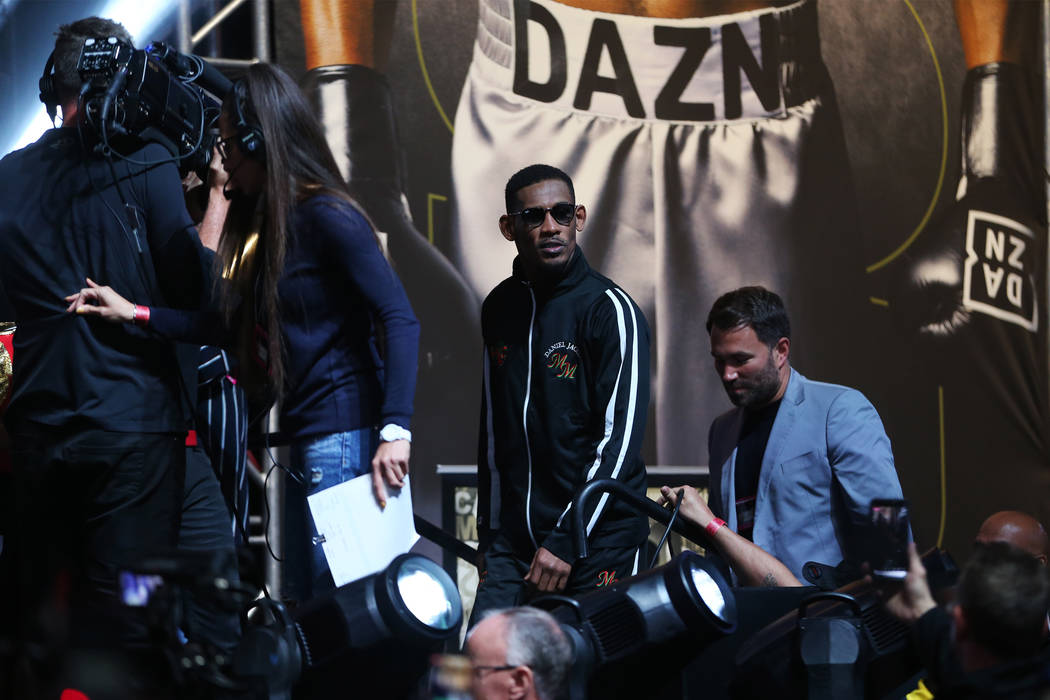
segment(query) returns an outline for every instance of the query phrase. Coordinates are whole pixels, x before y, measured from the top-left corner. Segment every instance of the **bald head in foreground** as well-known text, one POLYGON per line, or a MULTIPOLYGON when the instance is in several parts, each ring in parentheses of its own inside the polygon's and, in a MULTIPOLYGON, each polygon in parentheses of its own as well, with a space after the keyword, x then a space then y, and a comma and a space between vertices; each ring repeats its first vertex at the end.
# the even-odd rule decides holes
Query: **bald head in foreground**
POLYGON ((1004 542, 1027 552, 1037 559, 1045 566, 1047 563, 1050 550, 1050 540, 1042 524, 1030 515, 1017 511, 1000 511, 988 517, 981 526, 975 538, 975 543, 984 544, 995 542, 1004 542))

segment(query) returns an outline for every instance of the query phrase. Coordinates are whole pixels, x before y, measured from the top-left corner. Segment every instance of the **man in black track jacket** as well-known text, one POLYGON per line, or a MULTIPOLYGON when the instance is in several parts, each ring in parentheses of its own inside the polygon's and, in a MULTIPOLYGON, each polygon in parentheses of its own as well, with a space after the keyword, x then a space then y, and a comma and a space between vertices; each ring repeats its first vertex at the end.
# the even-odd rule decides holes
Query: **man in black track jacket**
POLYGON ((484 561, 472 619, 485 609, 518 605, 535 592, 583 593, 635 573, 648 530, 647 519, 606 495, 587 504, 584 515, 590 557, 575 561, 569 511, 575 491, 591 479, 616 478, 644 496, 647 478, 640 454, 649 401, 649 329, 640 309, 622 289, 590 268, 575 240, 587 220, 584 206, 576 204, 572 182, 564 172, 548 165, 532 165, 513 175, 506 187, 507 214, 498 221, 502 235, 518 247, 512 276, 496 287, 483 304, 482 323, 485 348, 479 455, 478 531, 484 561))

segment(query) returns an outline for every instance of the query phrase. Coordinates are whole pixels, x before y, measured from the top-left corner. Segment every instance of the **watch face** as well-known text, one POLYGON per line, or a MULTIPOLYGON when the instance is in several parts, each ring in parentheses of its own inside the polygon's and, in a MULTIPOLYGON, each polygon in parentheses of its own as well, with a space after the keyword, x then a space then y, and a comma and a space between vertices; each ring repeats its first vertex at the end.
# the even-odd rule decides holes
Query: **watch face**
POLYGON ((394 424, 390 424, 383 427, 379 434, 381 440, 385 442, 391 442, 397 440, 410 440, 410 432, 400 426, 394 424))

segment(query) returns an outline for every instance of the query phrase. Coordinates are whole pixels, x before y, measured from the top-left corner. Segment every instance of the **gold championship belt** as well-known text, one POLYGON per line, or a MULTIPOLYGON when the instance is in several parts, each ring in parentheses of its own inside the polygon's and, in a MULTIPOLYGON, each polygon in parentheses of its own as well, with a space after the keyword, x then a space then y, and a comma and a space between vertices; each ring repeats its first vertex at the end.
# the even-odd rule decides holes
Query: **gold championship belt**
POLYGON ((0 413, 5 407, 11 391, 13 371, 13 336, 15 329, 15 322, 0 322, 0 413))

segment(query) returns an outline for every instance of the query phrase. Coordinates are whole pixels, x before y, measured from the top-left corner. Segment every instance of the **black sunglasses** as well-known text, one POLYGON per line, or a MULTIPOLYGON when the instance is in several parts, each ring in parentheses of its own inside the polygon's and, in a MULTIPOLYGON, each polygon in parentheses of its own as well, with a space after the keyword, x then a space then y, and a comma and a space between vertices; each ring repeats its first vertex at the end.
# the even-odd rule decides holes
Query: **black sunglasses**
POLYGON ((530 229, 537 227, 544 221, 548 212, 558 224, 565 226, 571 222, 576 213, 577 205, 567 202, 560 202, 549 208, 539 207, 529 207, 513 213, 508 213, 507 216, 519 216, 526 227, 530 229))

